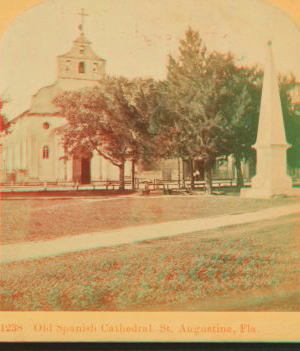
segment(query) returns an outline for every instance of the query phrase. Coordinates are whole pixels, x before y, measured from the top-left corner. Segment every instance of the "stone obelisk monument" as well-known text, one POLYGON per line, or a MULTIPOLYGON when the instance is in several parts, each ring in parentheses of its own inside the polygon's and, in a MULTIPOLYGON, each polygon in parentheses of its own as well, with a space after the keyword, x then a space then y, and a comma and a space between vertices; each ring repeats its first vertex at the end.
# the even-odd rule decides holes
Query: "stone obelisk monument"
POLYGON ((251 189, 241 189, 241 196, 253 198, 270 198, 275 195, 293 195, 292 179, 287 175, 286 151, 291 146, 287 144, 278 85, 277 77, 272 48, 272 43, 268 41, 267 54, 262 93, 259 121, 256 143, 253 147, 257 152, 256 176, 252 178, 251 189))

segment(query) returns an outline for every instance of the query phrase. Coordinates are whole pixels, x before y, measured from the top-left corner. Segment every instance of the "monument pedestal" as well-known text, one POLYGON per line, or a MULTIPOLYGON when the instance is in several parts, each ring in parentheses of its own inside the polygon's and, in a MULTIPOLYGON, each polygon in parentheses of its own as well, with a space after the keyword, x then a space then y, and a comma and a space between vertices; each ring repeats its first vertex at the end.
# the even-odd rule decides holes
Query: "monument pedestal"
POLYGON ((289 145, 285 145, 272 145, 265 147, 258 145, 254 146, 257 150, 257 175, 251 179, 251 188, 245 188, 241 189, 241 197, 254 198, 260 198, 267 199, 277 195, 293 196, 298 192, 292 188, 292 180, 286 173, 286 151, 289 147, 289 145))
POLYGON ((280 97, 274 60, 272 51, 271 42, 268 42, 267 55, 267 59, 264 76, 260 113, 256 143, 253 147, 257 152, 257 171, 256 175, 251 182, 251 188, 245 188, 241 189, 241 197, 254 198, 260 198, 267 199, 277 195, 288 196, 300 195, 300 189, 292 189, 292 179, 287 175, 287 168, 286 151, 291 146, 287 144, 281 105, 280 97))
POLYGON ((240 197, 245 198, 269 199, 275 196, 300 196, 300 189, 292 188, 291 183, 291 179, 287 176, 285 177, 278 177, 273 179, 273 183, 269 182, 265 183, 263 180, 257 179, 255 176, 252 180, 252 184, 251 188, 242 188, 240 193, 240 197))

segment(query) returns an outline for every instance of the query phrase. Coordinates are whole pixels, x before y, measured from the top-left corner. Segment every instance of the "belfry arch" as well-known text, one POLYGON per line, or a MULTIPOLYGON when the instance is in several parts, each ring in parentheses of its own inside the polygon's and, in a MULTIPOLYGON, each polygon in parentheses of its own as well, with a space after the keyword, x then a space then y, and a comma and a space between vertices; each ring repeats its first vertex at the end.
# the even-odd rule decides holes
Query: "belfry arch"
POLYGON ((85 73, 86 69, 84 60, 83 62, 82 60, 79 64, 78 68, 78 72, 81 73, 85 73))

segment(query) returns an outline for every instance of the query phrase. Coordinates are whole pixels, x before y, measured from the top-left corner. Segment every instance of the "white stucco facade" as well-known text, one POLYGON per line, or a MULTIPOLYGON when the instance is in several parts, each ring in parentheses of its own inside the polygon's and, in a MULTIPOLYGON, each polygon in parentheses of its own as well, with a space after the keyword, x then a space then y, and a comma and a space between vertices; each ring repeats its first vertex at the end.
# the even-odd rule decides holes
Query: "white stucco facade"
MULTIPOLYGON (((97 56, 93 51, 90 43, 82 32, 81 32, 68 53, 58 56, 58 73, 57 80, 51 85, 43 87, 33 96, 30 108, 12 121, 11 133, 2 138, 1 183, 12 182, 34 182, 38 181, 49 182, 80 181, 80 167, 85 167, 86 177, 86 182, 101 180, 118 180, 120 170, 110 162, 94 152, 90 160, 84 163, 80 161, 65 158, 64 150, 61 140, 61 135, 57 134, 58 129, 67 123, 66 118, 59 114, 59 110, 53 103, 53 99, 61 92, 81 89, 87 87, 97 86, 105 75, 105 60, 97 56)), ((130 171, 130 167, 125 166, 125 172, 130 171)))
MULTIPOLYGON (((11 133, 3 138, 2 143, 2 164, 1 181, 5 183, 13 181, 14 173, 16 182, 33 182, 38 181, 55 182, 74 181, 73 159, 66 160, 64 157, 64 151, 60 136, 57 133, 57 129, 67 123, 63 116, 41 115, 32 115, 24 112, 13 124, 11 133), (45 130, 45 125, 49 126, 45 130)), ((111 164, 111 162, 94 153, 90 161, 90 169, 91 181, 104 180, 118 180, 119 173, 118 168, 111 164)), ((124 167, 128 172, 130 167, 124 167)))

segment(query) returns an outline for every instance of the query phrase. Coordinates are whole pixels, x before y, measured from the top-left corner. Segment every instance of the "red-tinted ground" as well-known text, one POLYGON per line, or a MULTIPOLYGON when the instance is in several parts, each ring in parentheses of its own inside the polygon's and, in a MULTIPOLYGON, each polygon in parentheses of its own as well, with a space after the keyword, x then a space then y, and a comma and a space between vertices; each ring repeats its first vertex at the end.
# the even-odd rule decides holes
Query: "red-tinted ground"
POLYGON ((186 310, 256 310, 299 311, 299 293, 297 289, 300 279, 300 216, 293 215, 270 221, 234 226, 174 237, 119 246, 66 254, 37 260, 17 262, 2 265, 2 310, 78 310, 113 311, 186 310), (289 285, 294 289, 285 288, 289 285))
POLYGON ((99 201, 78 199, 14 200, 3 200, 1 204, 1 245, 29 241, 46 240, 63 236, 82 233, 97 232, 131 226, 169 221, 190 219, 227 214, 240 213, 259 210, 265 208, 298 202, 300 207, 300 199, 290 198, 281 198, 269 200, 242 199, 238 197, 220 196, 186 196, 179 197, 175 196, 155 197, 122 197, 117 198, 105 199, 99 201))

